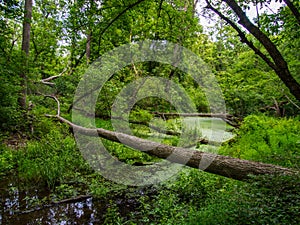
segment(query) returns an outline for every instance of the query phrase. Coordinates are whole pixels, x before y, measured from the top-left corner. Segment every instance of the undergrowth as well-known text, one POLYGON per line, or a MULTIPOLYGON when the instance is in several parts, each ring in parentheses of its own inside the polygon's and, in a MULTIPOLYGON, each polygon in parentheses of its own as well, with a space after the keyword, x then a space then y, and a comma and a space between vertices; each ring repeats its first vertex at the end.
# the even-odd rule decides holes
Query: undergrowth
MULTIPOLYGON (((53 126, 38 139, 29 140, 25 147, 15 150, 9 148, 4 145, 0 146, 0 177, 14 170, 18 175, 20 181, 27 185, 36 186, 43 185, 52 191, 51 196, 55 199, 71 198, 84 192, 91 194, 98 199, 109 199, 105 219, 105 224, 243 224, 299 224, 300 220, 298 216, 300 201, 299 189, 300 185, 300 176, 286 177, 268 176, 254 177, 247 183, 237 181, 185 167, 175 178, 147 189, 155 190, 150 193, 141 191, 141 187, 128 187, 106 180, 99 174, 95 173, 85 161, 77 147, 74 139, 67 129, 60 126, 54 127, 52 122, 44 121, 44 126, 53 126), (117 196, 132 199, 137 202, 134 210, 125 213, 120 209, 125 207, 116 203, 112 196, 117 196), (84 184, 79 186, 78 182, 84 184)), ((299 148, 300 126, 298 119, 281 119, 262 116, 249 116, 245 120, 235 138, 227 143, 220 149, 221 153, 235 157, 287 166, 294 168, 299 168, 299 148)), ((155 158, 118 144, 107 141, 103 141, 110 153, 119 159, 129 164, 148 161, 155 162, 155 158)), ((107 129, 113 129, 108 121, 96 120, 97 126, 107 129)))
POLYGON ((226 145, 220 149, 219 153, 232 156, 233 157, 268 163, 271 163, 287 167, 300 168, 300 123, 299 118, 280 118, 268 117, 263 115, 259 116, 253 115, 245 118, 243 124, 237 132, 237 136, 226 145))

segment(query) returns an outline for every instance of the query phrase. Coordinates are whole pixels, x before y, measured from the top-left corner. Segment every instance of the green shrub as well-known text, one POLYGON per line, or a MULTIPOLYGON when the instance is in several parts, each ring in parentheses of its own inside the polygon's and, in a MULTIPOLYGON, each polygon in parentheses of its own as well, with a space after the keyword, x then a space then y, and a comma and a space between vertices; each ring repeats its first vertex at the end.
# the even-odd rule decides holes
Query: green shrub
POLYGON ((295 225, 300 223, 300 219, 298 215, 300 207, 300 198, 299 193, 300 177, 276 177, 265 176, 254 178, 253 182, 249 183, 239 184, 239 185, 232 183, 225 192, 220 192, 212 198, 209 199, 207 206, 196 212, 189 218, 188 224, 219 225, 236 224, 278 224, 295 225))
POLYGON ((18 94, 20 90, 19 82, 18 77, 11 66, 4 63, 0 58, 0 106, 1 104, 0 111, 0 131, 15 131, 23 124, 22 117, 22 112, 18 108, 18 94))
POLYGON ((12 150, 8 148, 4 145, 0 145, 0 176, 7 173, 12 169, 15 167, 14 155, 13 154, 12 150))
POLYGON ((28 141, 26 147, 18 159, 18 169, 20 178, 28 182, 45 183, 48 187, 53 188, 58 183, 78 172, 87 171, 89 167, 87 165, 76 146, 74 138, 70 136, 66 136, 58 130, 52 130, 51 132, 43 137, 39 140, 28 141))
POLYGON ((222 154, 224 154, 239 158, 276 164, 289 167, 299 167, 300 151, 300 122, 298 119, 276 118, 264 116, 256 116, 252 115, 245 118, 244 122, 238 131, 234 140, 233 140, 218 151, 222 154))
POLYGON ((139 109, 135 109, 130 112, 130 119, 137 121, 145 122, 149 122, 153 117, 153 115, 149 112, 147 110, 139 109))

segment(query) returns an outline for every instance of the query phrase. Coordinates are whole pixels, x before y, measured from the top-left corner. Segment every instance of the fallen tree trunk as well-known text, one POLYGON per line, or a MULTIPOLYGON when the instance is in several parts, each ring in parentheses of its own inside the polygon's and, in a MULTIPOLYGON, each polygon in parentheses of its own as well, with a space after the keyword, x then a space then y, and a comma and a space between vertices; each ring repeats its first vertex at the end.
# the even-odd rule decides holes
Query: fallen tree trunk
POLYGON ((229 114, 219 113, 167 113, 157 112, 153 112, 154 115, 157 115, 165 119, 167 117, 204 117, 219 118, 221 119, 233 127, 238 128, 240 125, 241 119, 229 114))
MULTIPOLYGON (((143 121, 141 121, 129 120, 129 123, 133 124, 142 125, 152 129, 158 132, 159 133, 170 135, 176 136, 180 136, 181 134, 182 133, 170 130, 165 129, 149 124, 149 122, 143 121)), ((125 121, 125 122, 127 121, 122 118, 114 117, 112 117, 112 119, 116 119, 125 121)))
POLYGON ((60 121, 67 124, 79 133, 83 135, 91 136, 95 136, 95 130, 98 136, 114 142, 118 142, 151 155, 164 159, 167 159, 172 162, 182 164, 194 168, 201 169, 207 172, 243 181, 250 179, 249 175, 258 175, 275 174, 292 175, 300 172, 294 170, 274 165, 239 159, 200 151, 177 147, 170 146, 147 140, 142 139, 137 137, 121 133, 111 131, 100 128, 94 129, 81 127, 58 115, 55 116, 47 115, 49 117, 55 117, 60 121), (209 162, 208 166, 204 168, 200 168, 200 162, 203 161, 209 162), (172 153, 172 157, 168 158, 171 155, 172 153))
POLYGON ((209 117, 220 118, 224 118, 233 117, 233 116, 229 114, 218 113, 212 114, 214 113, 167 113, 157 112, 153 112, 153 114, 161 116, 170 117, 170 116, 174 116, 191 117, 209 117))

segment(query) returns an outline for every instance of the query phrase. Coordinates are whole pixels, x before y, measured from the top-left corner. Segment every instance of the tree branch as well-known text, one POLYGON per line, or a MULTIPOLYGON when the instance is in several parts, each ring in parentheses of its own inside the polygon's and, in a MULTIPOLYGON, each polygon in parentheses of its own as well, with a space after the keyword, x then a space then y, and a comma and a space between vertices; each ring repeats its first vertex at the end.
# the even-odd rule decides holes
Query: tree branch
MULTIPOLYGON (((60 103, 58 99, 56 99, 58 98, 53 95, 45 95, 47 96, 43 96, 46 97, 51 98, 55 100, 57 103, 57 112, 56 116, 60 116, 60 103)), ((45 116, 52 117, 51 115, 47 115, 45 116)))
POLYGON ((234 0, 223 0, 235 13, 238 17, 239 19, 238 23, 240 24, 248 30, 256 39, 260 41, 269 53, 276 65, 276 67, 281 67, 285 69, 287 68, 287 64, 279 51, 269 38, 257 27, 251 22, 242 9, 234 0))
POLYGON ((285 96, 290 103, 293 104, 296 108, 300 110, 300 106, 299 106, 294 102, 285 94, 285 96))
POLYGON ((138 1, 128 6, 123 10, 114 18, 112 19, 102 31, 100 37, 99 36, 98 46, 100 46, 100 44, 102 36, 111 25, 120 18, 123 14, 137 5, 143 2, 144 1, 146 0, 138 0, 138 1))
POLYGON ((300 26, 300 13, 290 0, 284 0, 284 1, 291 11, 297 20, 300 26))
POLYGON ((58 75, 53 76, 40 80, 40 82, 46 85, 53 86, 56 84, 52 82, 48 82, 51 81, 57 78, 62 76, 67 70, 67 68, 66 68, 58 75))
POLYGON ((238 23, 242 25, 246 29, 262 44, 269 54, 273 60, 275 64, 275 68, 272 67, 276 73, 283 82, 289 89, 292 94, 300 101, 300 84, 294 79, 289 70, 287 63, 274 43, 269 39, 267 35, 263 33, 260 29, 251 22, 242 9, 235 0, 221 0, 224 2, 235 12, 239 19, 238 23))
POLYGON ((241 42, 246 44, 258 55, 274 70, 276 69, 276 65, 264 54, 257 48, 256 48, 252 42, 247 39, 245 34, 244 33, 235 23, 225 16, 222 13, 212 6, 208 0, 206 0, 207 6, 205 7, 216 13, 219 17, 225 21, 232 27, 236 30, 241 40, 241 42))
POLYGON ((208 117, 219 118, 233 127, 238 128, 240 125, 241 119, 229 114, 217 113, 211 114, 213 113, 167 113, 155 112, 152 114, 158 115, 165 119, 165 117, 181 116, 182 117, 208 117))

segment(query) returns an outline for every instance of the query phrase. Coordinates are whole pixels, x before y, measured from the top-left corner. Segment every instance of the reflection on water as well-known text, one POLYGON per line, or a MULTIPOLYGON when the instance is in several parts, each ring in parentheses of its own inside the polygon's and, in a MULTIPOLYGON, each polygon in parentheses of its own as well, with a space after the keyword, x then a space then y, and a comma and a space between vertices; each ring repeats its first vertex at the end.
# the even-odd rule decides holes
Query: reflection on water
MULTIPOLYGON (((72 203, 50 204, 43 203, 35 206, 32 205, 32 201, 38 202, 44 198, 49 197, 50 193, 46 190, 33 190, 20 192, 15 186, 18 183, 10 183, 7 181, 0 181, 1 186, 0 193, 0 224, 4 225, 9 224, 53 224, 67 225, 68 224, 87 224, 91 225, 96 224, 103 224, 107 210, 111 205, 113 201, 118 207, 121 214, 125 214, 130 211, 134 211, 138 206, 136 199, 129 199, 124 196, 107 196, 106 199, 93 199, 92 197, 72 203)), ((139 196, 140 193, 136 192, 139 196)))

